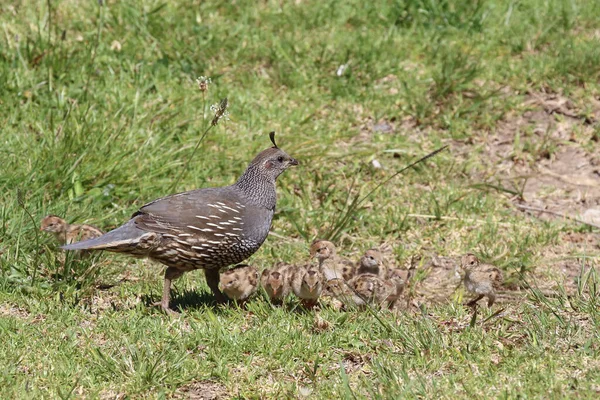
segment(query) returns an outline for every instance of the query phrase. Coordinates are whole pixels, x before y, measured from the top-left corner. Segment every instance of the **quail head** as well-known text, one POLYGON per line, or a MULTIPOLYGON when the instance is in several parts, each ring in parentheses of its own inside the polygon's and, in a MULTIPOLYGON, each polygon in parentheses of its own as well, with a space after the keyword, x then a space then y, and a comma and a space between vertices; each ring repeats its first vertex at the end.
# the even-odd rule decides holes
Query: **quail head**
POLYGON ((272 221, 276 204, 276 178, 291 166, 299 165, 297 161, 277 146, 272 132, 271 139, 274 146, 259 153, 250 163, 236 183, 231 186, 199 189, 167 196, 149 203, 133 214, 132 218, 122 226, 98 238, 63 246, 67 250, 103 250, 128 254, 136 257, 149 258, 167 266, 165 273, 162 298, 159 304, 166 313, 170 311, 169 307, 171 282, 186 272, 197 269, 204 269, 208 285, 219 302, 225 300, 219 289, 219 270, 242 262, 258 250, 267 237, 272 221))
POLYGON ((277 265, 270 269, 265 269, 261 276, 261 284, 272 303, 280 303, 290 294, 290 266, 283 264, 285 265, 277 265))
POLYGON ((503 280, 502 272, 497 268, 488 264, 482 264, 478 258, 473 253, 468 253, 462 257, 460 267, 461 272, 463 276, 463 282, 466 289, 475 296, 467 305, 473 307, 478 301, 484 297, 488 297, 488 307, 492 307, 496 298, 497 292, 501 287, 503 280))
POLYGON ((381 278, 385 278, 387 274, 387 271, 383 261, 383 257, 380 251, 376 249, 371 249, 366 251, 364 255, 361 257, 357 271, 357 275, 364 274, 373 274, 381 278))
POLYGON ((241 264, 231 269, 227 270, 220 274, 220 285, 224 294, 229 298, 238 302, 245 302, 250 296, 256 292, 259 280, 257 267, 241 264))
POLYGON ((292 279, 292 288, 296 296, 301 299, 304 305, 308 307, 313 307, 317 302, 321 294, 323 286, 323 275, 318 269, 309 265, 305 265, 297 268, 292 279))
POLYGON ((351 261, 336 254, 336 247, 332 242, 325 240, 316 240, 311 244, 310 251, 310 257, 318 260, 320 268, 327 280, 341 277, 346 280, 350 280, 354 276, 355 270, 355 266, 351 261))

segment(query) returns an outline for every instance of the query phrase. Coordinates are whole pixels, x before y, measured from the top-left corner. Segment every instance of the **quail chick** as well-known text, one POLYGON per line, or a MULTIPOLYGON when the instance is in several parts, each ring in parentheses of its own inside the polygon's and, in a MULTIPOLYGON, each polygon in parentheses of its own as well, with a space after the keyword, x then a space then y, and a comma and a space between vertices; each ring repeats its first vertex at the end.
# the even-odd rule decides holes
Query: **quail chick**
POLYGON ((385 266, 383 261, 383 257, 380 251, 376 249, 368 249, 365 253, 360 259, 359 264, 357 271, 356 270, 357 275, 366 274, 372 274, 377 276, 381 279, 385 278, 387 274, 387 270, 385 266))
POLYGON ((332 242, 325 240, 315 240, 310 247, 310 254, 311 258, 317 258, 319 263, 319 267, 325 276, 326 280, 334 279, 340 277, 347 281, 351 279, 355 273, 355 267, 353 262, 348 259, 341 257, 336 254, 336 247, 332 242))
POLYGON ((477 296, 466 305, 473 307, 478 301, 484 297, 488 297, 488 307, 491 307, 495 301, 497 293, 502 284, 503 278, 501 271, 497 268, 488 264, 482 264, 478 258, 473 253, 468 253, 462 257, 460 268, 462 270, 464 287, 470 292, 477 296))
POLYGON ((396 286, 396 292, 397 296, 401 295, 406 287, 409 283, 411 278, 414 273, 414 268, 411 268, 407 270, 398 268, 389 269, 387 275, 387 280, 393 282, 396 286))
POLYGON ((316 268, 309 265, 305 265, 299 267, 295 272, 293 276, 291 285, 294 293, 302 302, 305 306, 311 308, 316 304, 323 289, 323 274, 316 268))
POLYGON ((377 275, 369 273, 364 273, 359 275, 358 275, 349 282, 349 284, 353 289, 354 293, 352 297, 355 304, 361 308, 365 307, 368 304, 381 304, 388 300, 394 293, 396 289, 396 285, 392 282, 385 281, 379 278, 377 275))
POLYGON ((220 283, 221 289, 226 296, 231 299, 241 303, 245 302, 250 296, 256 292, 258 286, 259 278, 258 271, 256 267, 244 264, 241 264, 233 268, 223 272, 220 276, 220 283))
POLYGON ((339 309, 346 305, 353 304, 353 292, 348 283, 342 278, 333 278, 335 279, 326 280, 323 292, 330 296, 334 299, 333 304, 335 308, 339 309))
POLYGON ((62 244, 70 244, 78 241, 91 239, 102 236, 104 232, 94 226, 85 224, 81 225, 70 225, 63 219, 55 215, 48 215, 41 220, 40 230, 46 232, 53 233, 57 239, 62 244))
POLYGON ((285 264, 281 265, 277 265, 270 269, 265 269, 261 276, 261 284, 272 303, 280 304, 290 294, 290 266, 285 264))

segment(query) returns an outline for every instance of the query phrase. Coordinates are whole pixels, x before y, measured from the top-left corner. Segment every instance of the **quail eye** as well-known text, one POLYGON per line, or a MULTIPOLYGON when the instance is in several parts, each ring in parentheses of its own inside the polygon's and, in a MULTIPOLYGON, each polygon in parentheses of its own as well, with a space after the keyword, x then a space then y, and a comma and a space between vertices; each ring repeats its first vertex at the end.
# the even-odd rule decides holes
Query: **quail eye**
POLYGON ((284 160, 283 156, 279 156, 277 159, 278 162, 283 162, 284 160))

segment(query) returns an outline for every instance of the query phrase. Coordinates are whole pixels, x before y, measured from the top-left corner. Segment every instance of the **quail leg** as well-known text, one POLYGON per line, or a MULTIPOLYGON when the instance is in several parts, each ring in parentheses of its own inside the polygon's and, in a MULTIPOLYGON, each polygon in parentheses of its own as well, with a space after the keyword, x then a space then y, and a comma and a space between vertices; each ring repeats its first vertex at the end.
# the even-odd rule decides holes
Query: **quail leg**
POLYGON ((219 269, 205 269, 205 275, 207 283, 209 287, 213 293, 218 304, 219 303, 225 303, 227 300, 219 288, 220 275, 219 274, 219 269))
POLYGON ((488 306, 490 309, 493 305, 495 301, 496 297, 496 295, 492 293, 491 293, 487 295, 488 299, 488 306))
POLYGON ((169 307, 170 303, 170 298, 171 282, 176 279, 180 277, 184 272, 172 267, 168 267, 165 272, 162 298, 160 302, 154 303, 153 306, 160 306, 165 313, 172 315, 178 313, 169 307))
POLYGON ((485 296, 483 295, 478 295, 478 296, 474 298, 474 299, 467 303, 467 306, 471 307, 475 307, 477 302, 485 296))

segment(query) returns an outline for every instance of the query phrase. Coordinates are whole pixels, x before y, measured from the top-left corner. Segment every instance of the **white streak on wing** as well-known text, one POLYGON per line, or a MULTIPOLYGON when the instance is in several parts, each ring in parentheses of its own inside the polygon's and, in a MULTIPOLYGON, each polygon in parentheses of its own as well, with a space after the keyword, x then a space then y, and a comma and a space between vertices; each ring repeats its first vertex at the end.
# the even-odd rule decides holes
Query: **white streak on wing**
POLYGON ((225 235, 217 233, 215 233, 214 236, 220 237, 224 237, 225 235))
POLYGON ((190 237, 193 235, 186 233, 182 233, 177 236, 181 237, 190 237))
POLYGON ((209 240, 206 242, 213 244, 220 245, 221 243, 221 241, 213 241, 209 240))
POLYGON ((201 231, 206 232, 213 232, 213 230, 209 228, 203 228, 205 229, 201 229, 201 231))
POLYGON ((238 228, 232 228, 233 231, 242 231, 242 229, 238 228))
POLYGON ((224 234, 226 234, 226 235, 234 237, 239 237, 239 235, 232 233, 228 232, 224 234))
POLYGON ((202 228, 197 227, 195 226, 189 225, 186 227, 194 230, 202 231, 202 228))
POLYGON ((223 206, 223 208, 233 211, 239 214, 241 212, 238 210, 227 206, 223 206))
POLYGON ((209 215, 210 218, 214 218, 221 219, 221 217, 217 215, 209 215))
POLYGON ((209 220, 209 218, 205 216, 197 215, 196 214, 196 218, 207 220, 209 220))

